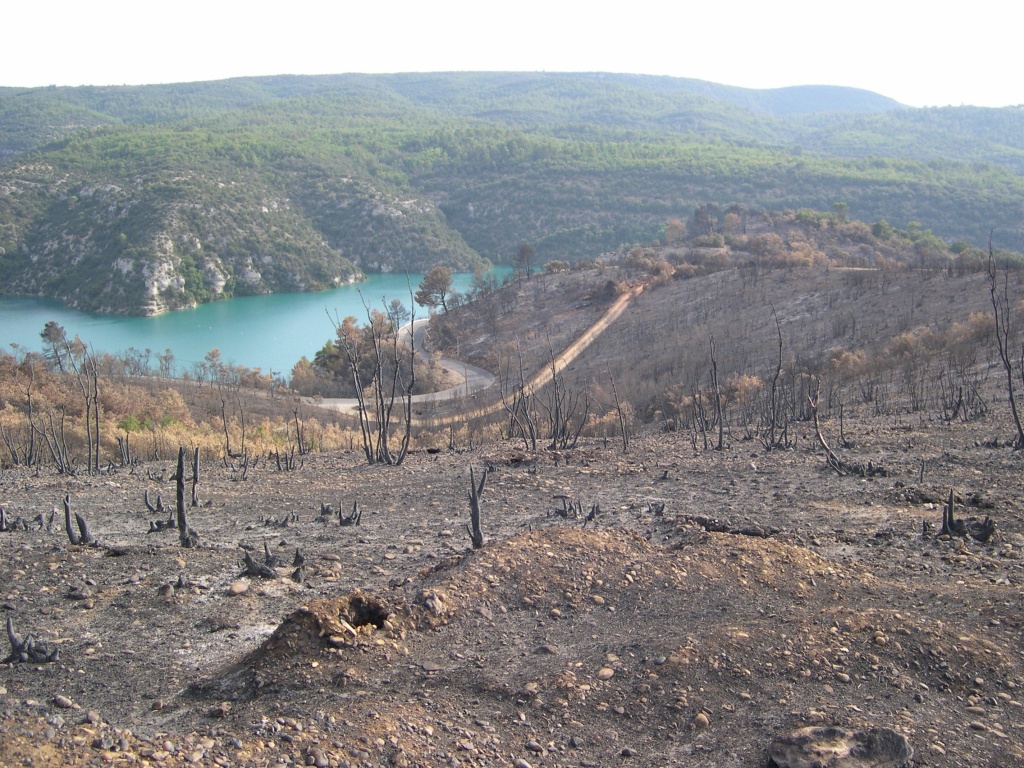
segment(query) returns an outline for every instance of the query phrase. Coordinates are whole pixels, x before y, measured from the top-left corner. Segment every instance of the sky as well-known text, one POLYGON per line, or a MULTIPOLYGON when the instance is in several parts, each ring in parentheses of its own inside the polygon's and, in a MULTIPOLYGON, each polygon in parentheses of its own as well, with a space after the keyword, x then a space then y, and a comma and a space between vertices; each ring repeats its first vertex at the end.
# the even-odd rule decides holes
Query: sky
POLYGON ((972 105, 997 107, 1024 103, 1017 24, 1005 16, 1012 3, 978 0, 943 12, 903 0, 824 3, 819 0, 734 0, 728 3, 634 0, 600 6, 593 2, 522 0, 505 3, 456 0, 334 0, 259 3, 230 0, 129 2, 122 0, 37 0, 8 4, 3 13, 5 33, 0 52, 0 86, 109 85, 204 81, 244 76, 365 72, 496 71, 605 72, 678 76, 752 88, 818 84, 849 86, 877 92, 910 106, 972 105))

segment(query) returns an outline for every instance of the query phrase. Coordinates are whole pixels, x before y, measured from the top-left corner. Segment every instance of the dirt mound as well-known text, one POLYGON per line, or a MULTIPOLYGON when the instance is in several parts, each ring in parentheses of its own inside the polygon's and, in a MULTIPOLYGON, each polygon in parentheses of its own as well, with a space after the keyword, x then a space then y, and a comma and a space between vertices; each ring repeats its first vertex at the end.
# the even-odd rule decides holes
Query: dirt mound
POLYGON ((404 636, 408 618, 408 610, 360 590, 344 596, 314 601, 299 608, 279 625, 268 639, 238 662, 208 679, 194 684, 189 692, 192 696, 209 697, 235 702, 250 700, 262 695, 277 694, 289 689, 301 689, 324 683, 324 673, 331 675, 331 684, 338 685, 339 679, 334 668, 310 662, 324 654, 338 653, 342 649, 382 643, 384 638, 394 642, 404 636))

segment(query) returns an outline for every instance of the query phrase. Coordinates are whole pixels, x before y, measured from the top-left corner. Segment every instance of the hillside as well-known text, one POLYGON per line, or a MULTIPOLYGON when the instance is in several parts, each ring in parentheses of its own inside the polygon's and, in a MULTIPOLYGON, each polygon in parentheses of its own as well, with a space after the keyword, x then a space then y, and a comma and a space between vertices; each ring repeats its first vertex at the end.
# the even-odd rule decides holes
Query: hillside
POLYGON ((293 472, 205 464, 199 488, 205 506, 188 512, 204 546, 185 551, 173 530, 150 534, 143 494, 173 496, 170 463, 156 461, 94 481, 7 470, 0 491, 10 518, 44 517, 44 527, 2 532, 1 604, 17 635, 61 652, 56 663, 10 664, 0 680, 0 763, 51 766, 127 761, 176 767, 195 764, 370 766, 505 765, 764 766, 771 741, 808 726, 893 730, 908 742, 917 766, 1014 765, 1023 760, 1020 581, 1024 526, 1014 491, 1021 464, 1011 452, 978 445, 999 428, 992 423, 907 425, 858 415, 858 445, 843 456, 884 462, 887 478, 835 477, 801 427, 800 449, 762 453, 743 443, 723 452, 696 452, 683 432, 637 436, 630 456, 590 440, 573 451, 530 455, 501 445, 412 457, 403 468, 366 468, 354 453, 310 456, 293 472), (990 542, 937 536, 941 499, 952 485, 963 502, 957 516, 992 515, 999 535, 990 542), (468 466, 490 469, 483 498, 486 545, 473 552, 465 535, 468 466), (67 491, 101 546, 69 546, 60 527, 45 530, 45 519, 67 491), (243 545, 262 563, 264 544, 282 565, 263 578, 243 575, 243 545), (360 526, 347 528, 319 514, 321 501, 349 510, 355 500, 364 512, 360 526), (601 508, 595 522, 561 517, 561 494, 601 508), (295 581, 290 576, 296 549, 306 561, 295 581))
MULTIPOLYGON (((547 386, 530 406, 541 440, 532 448, 502 407, 497 422, 459 418, 477 404, 455 400, 437 429, 420 429, 402 465, 367 464, 352 422, 235 370, 183 382, 135 374, 105 357, 97 385, 102 473, 82 470, 87 419, 77 379, 40 356, 0 354, 0 434, 0 606, 12 652, 0 664, 0 764, 44 766, 119 764, 434 768, 439 765, 805 768, 814 764, 800 737, 819 727, 817 746, 865 749, 876 762, 837 756, 833 768, 1007 766, 1024 762, 1021 451, 1014 449, 1005 378, 995 355, 988 279, 976 250, 938 253, 925 233, 872 227, 807 211, 748 217, 724 242, 627 249, 608 263, 522 275, 434 318, 432 337, 497 370, 511 401, 520 365, 529 376, 592 327, 615 296, 633 296, 621 315, 562 373, 559 408, 547 386), (551 414, 585 398, 591 411, 578 439, 546 448, 551 414), (469 484, 476 481, 484 544, 469 543, 469 484), (188 501, 193 469, 168 460, 181 446, 201 451, 193 506, 188 501), (179 488, 193 547, 170 525, 179 488), (45 446, 63 441, 71 466, 61 472, 45 446), (627 445, 611 398, 614 386, 625 405, 627 445), (70 542, 62 519, 95 542, 70 542), (716 415, 714 372, 720 377, 723 406, 716 415)), ((1016 304, 1021 271, 1001 273, 1016 304)), ((1000 269, 1018 263, 998 251, 1000 269)))
POLYGON ((532 243, 540 260, 592 258, 626 244, 655 242, 671 218, 687 219, 700 204, 739 205, 751 210, 847 207, 852 218, 904 227, 918 221, 949 241, 961 239, 1019 249, 1023 239, 1019 201, 1024 195, 1024 114, 1017 108, 910 110, 869 92, 821 86, 755 91, 683 79, 596 74, 454 73, 257 78, 161 86, 2 89, 0 97, 0 291, 55 296, 84 309, 145 314, 253 292, 315 290, 369 271, 422 271, 439 262, 460 270, 510 260, 521 242, 532 243))
MULTIPOLYGON (((926 411, 923 401, 949 391, 954 368, 965 374, 964 366, 986 380, 993 375, 995 351, 982 327, 970 329, 971 318, 989 316, 992 311, 985 252, 967 247, 954 253, 925 230, 897 231, 846 220, 833 213, 805 211, 752 215, 725 214, 729 234, 698 237, 668 246, 626 249, 595 264, 545 270, 501 287, 496 293, 432 319, 433 343, 446 355, 460 357, 515 381, 520 358, 528 371, 538 370, 595 322, 616 296, 641 283, 647 287, 563 376, 568 390, 591 393, 591 416, 607 417, 613 406, 612 381, 627 398, 641 422, 693 425, 693 396, 710 390, 710 343, 715 342, 718 372, 736 418, 756 419, 781 350, 782 382, 799 411, 811 376, 831 388, 829 409, 852 399, 905 396, 917 385, 930 393, 915 407, 926 411), (852 355, 857 362, 844 371, 843 355, 852 355), (902 369, 903 362, 916 366, 913 375, 902 369), (756 393, 741 389, 757 381, 756 393)), ((1022 256, 995 251, 997 263, 1010 265, 1010 289, 1019 294, 1022 256)))
POLYGON ((143 86, 71 87, 28 89, 0 88, 0 108, 6 130, 0 139, 0 155, 12 154, 36 147, 91 126, 114 123, 132 124, 165 122, 208 116, 282 101, 319 97, 367 106, 402 108, 427 107, 462 117, 499 117, 510 122, 535 123, 540 118, 551 123, 606 121, 610 124, 638 126, 652 115, 682 111, 685 105, 703 101, 731 105, 765 115, 884 112, 902 107, 898 103, 873 93, 851 88, 812 86, 760 90, 740 88, 691 79, 616 74, 492 73, 411 73, 391 75, 341 75, 241 78, 214 82, 143 86))

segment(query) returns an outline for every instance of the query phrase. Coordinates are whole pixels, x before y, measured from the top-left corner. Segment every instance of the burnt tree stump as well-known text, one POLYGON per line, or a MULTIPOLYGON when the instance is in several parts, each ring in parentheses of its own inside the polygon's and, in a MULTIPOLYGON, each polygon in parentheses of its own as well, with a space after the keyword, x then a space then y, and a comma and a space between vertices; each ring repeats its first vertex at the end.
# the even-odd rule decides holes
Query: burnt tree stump
POLYGON ((241 575, 244 576, 250 576, 259 578, 276 579, 278 576, 277 572, 270 566, 263 563, 259 563, 253 559, 250 553, 246 551, 243 558, 245 568, 241 575))
POLYGON ((487 469, 484 469, 480 482, 476 483, 474 472, 471 465, 470 470, 471 486, 469 496, 470 505, 471 521, 467 526, 473 549, 481 549, 484 544, 484 538, 481 527, 481 515, 480 498, 483 492, 487 475, 487 469))
POLYGON ((185 447, 179 447, 175 479, 176 483, 176 502, 177 526, 179 533, 179 541, 181 546, 187 548, 197 547, 199 542, 199 536, 188 524, 185 502, 185 478, 184 474, 185 454, 185 447))
POLYGON ((358 507, 358 502, 354 500, 351 514, 344 516, 339 508, 338 517, 341 526, 356 526, 360 525, 362 512, 358 507))
POLYGON ((95 540, 90 533, 86 521, 82 516, 76 512, 74 516, 77 528, 77 533, 72 526, 71 517, 70 495, 66 494, 63 500, 63 504, 65 513, 65 529, 71 545, 90 545, 95 544, 95 540))
POLYGON ((196 447, 194 451, 193 465, 193 469, 191 481, 191 507, 197 507, 201 506, 197 488, 199 476, 200 448, 196 447))
POLYGON ((4 659, 2 663, 41 663, 56 662, 59 656, 59 649, 50 647, 30 634, 21 639, 15 633, 11 616, 8 615, 6 625, 8 638, 12 649, 11 654, 4 659))

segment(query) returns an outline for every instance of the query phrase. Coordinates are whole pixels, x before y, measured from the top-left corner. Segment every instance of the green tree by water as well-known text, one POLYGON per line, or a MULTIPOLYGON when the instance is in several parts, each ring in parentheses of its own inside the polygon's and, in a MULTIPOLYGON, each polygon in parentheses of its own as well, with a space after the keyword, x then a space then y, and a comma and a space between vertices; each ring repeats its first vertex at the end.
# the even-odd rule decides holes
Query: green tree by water
POLYGON ((450 268, 443 266, 436 266, 427 272, 424 276, 415 295, 415 301, 421 306, 432 308, 441 307, 446 315, 448 311, 447 299, 451 295, 453 274, 450 268))

